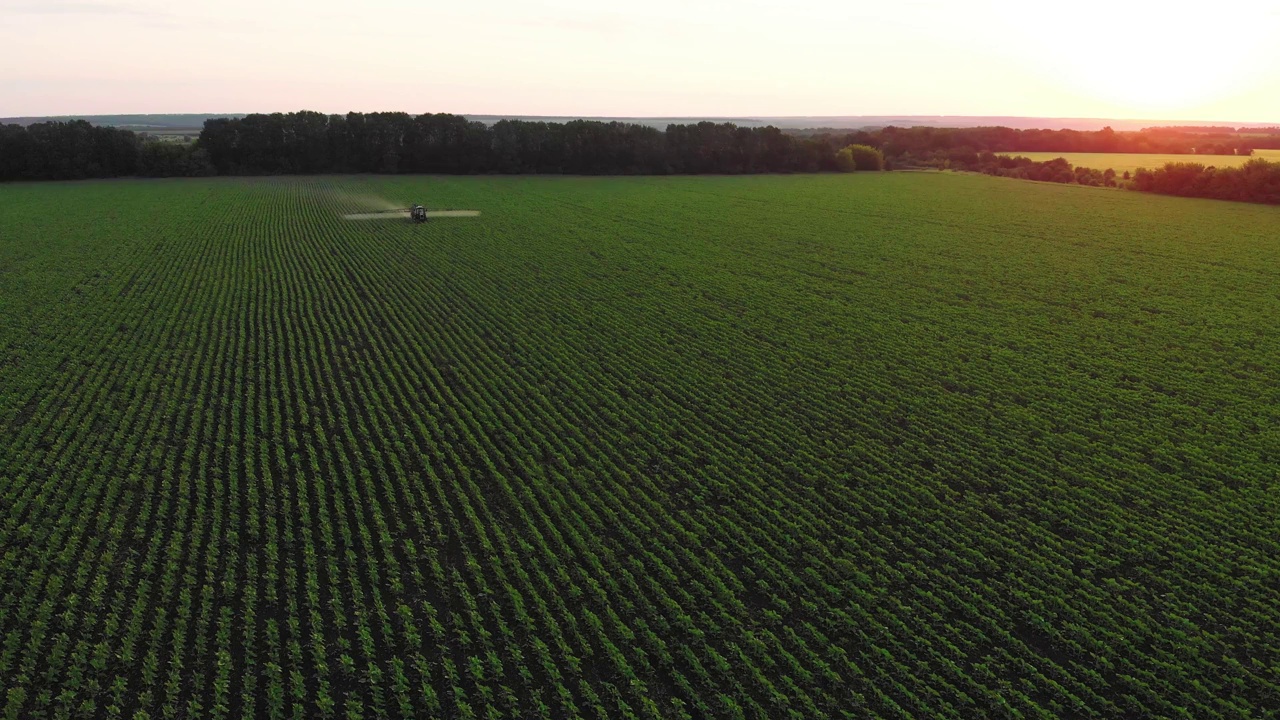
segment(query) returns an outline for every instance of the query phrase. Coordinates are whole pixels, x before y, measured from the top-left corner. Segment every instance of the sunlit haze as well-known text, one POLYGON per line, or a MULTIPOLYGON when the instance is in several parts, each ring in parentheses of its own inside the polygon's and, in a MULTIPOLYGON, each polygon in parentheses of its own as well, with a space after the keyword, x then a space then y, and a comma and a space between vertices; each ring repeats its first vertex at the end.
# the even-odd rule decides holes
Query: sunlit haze
POLYGON ((1221 7, 1130 0, 1069 2, 911 0, 870 3, 756 0, 656 0, 613 7, 585 0, 491 0, 481 3, 424 3, 405 0, 223 0, 205 3, 153 0, 0 0, 0 116, 129 113, 392 110, 486 114, 617 116, 733 116, 931 114, 1191 119, 1251 122, 1280 122, 1280 54, 1274 50, 1280 31, 1280 3, 1244 0, 1221 7))

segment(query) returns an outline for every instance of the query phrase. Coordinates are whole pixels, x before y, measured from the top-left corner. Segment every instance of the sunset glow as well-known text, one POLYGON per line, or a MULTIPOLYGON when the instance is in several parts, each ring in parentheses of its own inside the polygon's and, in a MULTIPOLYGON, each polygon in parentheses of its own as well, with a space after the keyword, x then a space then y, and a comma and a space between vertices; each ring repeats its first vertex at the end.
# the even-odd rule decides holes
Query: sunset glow
POLYGON ((807 0, 786 5, 760 0, 656 0, 622 10, 583 0, 504 0, 468 5, 382 0, 358 3, 329 0, 229 0, 215 4, 153 0, 0 0, 0 116, 78 113, 268 111, 308 108, 331 112, 390 109, 471 113, 623 116, 943 114, 1280 121, 1280 54, 1271 50, 1280 31, 1280 7, 1258 0, 1233 3, 1228 17, 1209 23, 1204 9, 1131 0, 1074 2, 1068 5, 989 0, 967 4, 918 0, 874 6, 807 0))
POLYGON ((1046 89, 1075 97, 1076 101, 1104 108, 1103 115, 1184 118, 1272 117, 1278 104, 1272 91, 1280 77, 1280 61, 1274 51, 1274 34, 1280 15, 1275 6, 1256 2, 1240 9, 1247 21, 1229 32, 1207 32, 1202 7, 1172 4, 1155 9, 1148 3, 1087 1, 1072 3, 1070 15, 1063 13, 1061 7, 1034 6, 1022 14, 1002 14, 1001 34, 1011 40, 1003 50, 1010 61, 1021 57, 1046 84, 1046 89), (1048 34, 1055 38, 1053 52, 1044 46, 1048 34), (1053 29, 1028 34, 1030 27, 1053 29))

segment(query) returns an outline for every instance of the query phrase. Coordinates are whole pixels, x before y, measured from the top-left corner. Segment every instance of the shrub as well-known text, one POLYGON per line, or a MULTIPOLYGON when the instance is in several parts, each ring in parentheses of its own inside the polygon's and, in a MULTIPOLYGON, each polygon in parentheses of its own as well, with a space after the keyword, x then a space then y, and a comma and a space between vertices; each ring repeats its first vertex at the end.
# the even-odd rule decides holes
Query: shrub
POLYGON ((836 164, 838 169, 843 172, 862 171, 880 171, 885 169, 885 161, 883 153, 879 150, 868 145, 850 144, 836 153, 836 164))

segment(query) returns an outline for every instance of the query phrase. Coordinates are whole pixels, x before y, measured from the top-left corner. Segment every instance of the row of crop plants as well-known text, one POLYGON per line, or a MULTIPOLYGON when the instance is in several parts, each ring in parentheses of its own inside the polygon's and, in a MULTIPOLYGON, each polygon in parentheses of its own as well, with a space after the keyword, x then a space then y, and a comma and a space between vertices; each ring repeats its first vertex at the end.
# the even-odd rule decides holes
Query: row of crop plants
MULTIPOLYGON (((649 195, 613 197, 610 211, 557 185, 523 187, 501 215, 468 225, 349 224, 340 219, 348 180, 246 180, 215 202, 153 228, 167 243, 130 259, 138 272, 100 287, 100 318, 56 339, 73 357, 0 453, 0 531, 16 541, 0 557, 0 677, 14 678, 1 701, 10 717, 346 717, 988 717, 1249 716, 1275 697, 1276 624, 1266 585, 1271 543, 1240 528, 1241 516, 1264 518, 1266 505, 1210 503, 1168 480, 1233 469, 1240 447, 1223 444, 1231 462, 1190 452, 1159 467, 1144 433, 1126 433, 1098 454, 1097 399, 1070 394, 1039 362, 1066 356, 1104 374, 1112 361, 987 331, 991 318, 930 301, 939 269, 919 268, 896 287, 854 278, 862 303, 803 236, 832 234, 845 217, 820 214, 786 243, 771 236, 768 202, 724 192, 660 192, 667 215, 652 215, 649 195)), ((1201 383, 1178 388, 1220 403, 1238 389, 1201 383)), ((1141 408, 1115 405, 1119 421, 1140 420, 1141 408)))

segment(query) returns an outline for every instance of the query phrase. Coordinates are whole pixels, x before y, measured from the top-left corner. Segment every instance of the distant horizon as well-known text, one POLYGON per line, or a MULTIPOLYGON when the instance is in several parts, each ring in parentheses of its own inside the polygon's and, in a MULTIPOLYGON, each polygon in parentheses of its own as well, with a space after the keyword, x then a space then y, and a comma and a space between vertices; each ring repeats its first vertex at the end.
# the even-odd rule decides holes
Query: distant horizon
POLYGON ((297 112, 316 112, 327 115, 344 115, 350 113, 404 112, 412 115, 433 114, 451 114, 463 116, 494 117, 530 117, 595 119, 658 118, 684 119, 709 117, 720 118, 770 119, 830 118, 837 119, 886 118, 990 118, 1141 121, 1155 121, 1182 124, 1280 125, 1280 120, 1258 120, 1183 118, 1147 116, 1093 115, 1064 115, 1009 113, 914 113, 907 112, 849 113, 744 113, 718 114, 678 113, 622 114, 590 114, 566 112, 519 113, 515 112, 469 112, 453 110, 408 110, 393 108, 371 109, 324 110, 308 107, 286 109, 210 112, 180 110, 161 111, 27 113, 0 113, 0 120, 28 118, 44 118, 178 116, 224 117, 297 112))
MULTIPOLYGON (((1211 120, 1195 119, 1043 116, 1029 115, 906 114, 782 115, 643 115, 507 114, 453 112, 448 113, 482 121, 495 121, 503 119, 520 119, 536 121, 565 121, 578 120, 643 122, 648 121, 706 121, 772 124, 788 130, 829 128, 836 129, 855 129, 866 126, 899 123, 905 126, 922 125, 950 127, 946 121, 956 121, 955 127, 971 127, 987 124, 1000 125, 1002 120, 1021 129, 1088 129, 1092 127, 1118 126, 1117 130, 1130 131, 1153 126, 1179 126, 1280 127, 1280 121, 1211 120)), ((56 115, 28 115, 0 116, 0 123, 24 123, 81 119, 92 121, 107 118, 115 119, 114 125, 133 126, 118 120, 161 118, 189 118, 200 121, 212 118, 311 111, 304 108, 296 110, 277 110, 261 112, 194 113, 186 112, 154 113, 79 113, 56 115)), ((404 112, 411 115, 420 115, 425 113, 397 110, 327 112, 314 110, 327 115, 344 115, 350 112, 404 112)))

